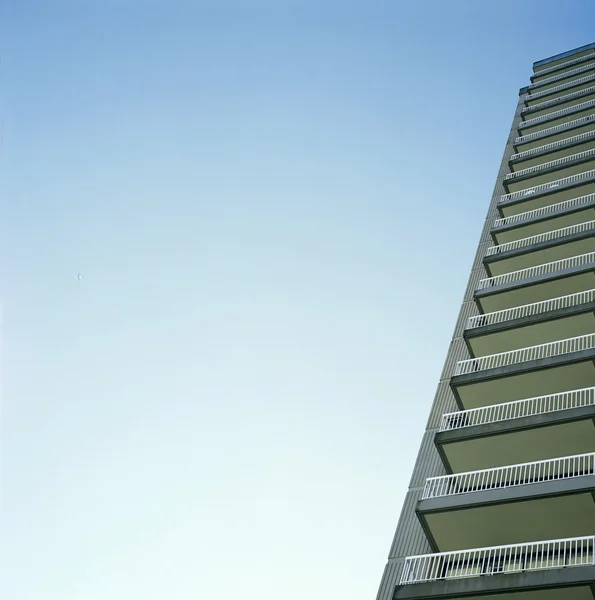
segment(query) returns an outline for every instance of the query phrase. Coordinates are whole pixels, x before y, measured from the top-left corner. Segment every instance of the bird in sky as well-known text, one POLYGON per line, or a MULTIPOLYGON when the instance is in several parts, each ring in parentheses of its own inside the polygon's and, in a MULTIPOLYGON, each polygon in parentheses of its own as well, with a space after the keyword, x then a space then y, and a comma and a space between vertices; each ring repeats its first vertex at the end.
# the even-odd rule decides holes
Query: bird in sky
POLYGON ((78 279, 76 280, 80 282, 84 279, 84 275, 83 275, 79 272, 76 277, 78 279))

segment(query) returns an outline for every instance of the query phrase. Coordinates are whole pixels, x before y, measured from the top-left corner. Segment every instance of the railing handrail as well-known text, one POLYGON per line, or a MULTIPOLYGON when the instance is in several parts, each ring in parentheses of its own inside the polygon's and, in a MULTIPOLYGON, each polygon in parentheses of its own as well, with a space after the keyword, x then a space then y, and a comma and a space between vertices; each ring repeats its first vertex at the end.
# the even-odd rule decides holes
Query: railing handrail
POLYGON ((588 95, 595 91, 595 86, 590 86, 590 87, 575 91, 565 95, 550 99, 540 103, 528 106, 521 110, 522 113, 529 112, 537 111, 552 105, 558 104, 562 104, 574 98, 579 97, 584 95, 588 95))
POLYGON ((577 119, 556 125, 536 132, 530 133, 524 136, 518 136, 514 141, 515 144, 522 144, 531 140, 543 137, 547 137, 557 132, 563 131, 595 120, 595 115, 587 115, 577 119))
POLYGON ((595 200, 595 193, 588 194, 578 197, 529 211, 496 219, 494 222, 494 227, 499 227, 503 225, 507 225, 521 221, 532 219, 533 217, 540 216, 563 210, 570 207, 586 204, 595 200))
POLYGON ((469 317, 466 329, 473 329, 478 327, 500 323, 515 319, 534 315, 579 305, 595 301, 595 289, 591 289, 567 295, 509 308, 473 316, 469 317))
POLYGON ((486 252, 486 256, 490 256, 509 251, 515 249, 524 247, 565 236, 595 228, 595 220, 591 220, 550 231, 524 238, 489 247, 486 252))
POLYGON ((567 479, 595 474, 595 452, 566 456, 502 466, 457 473, 427 478, 421 498, 428 499, 496 489, 500 489, 554 480, 567 479))
POLYGON ((565 268, 584 265, 595 261, 595 252, 590 252, 584 254, 557 260, 526 268, 486 278, 479 280, 478 289, 482 289, 505 283, 526 279, 533 276, 555 272, 565 268))
MULTIPOLYGON (((517 160, 557 148, 561 148, 569 144, 593 137, 595 136, 595 130, 585 132, 559 140, 537 147, 533 148, 517 153, 512 154, 509 159, 512 161, 517 160)), ((593 115, 589 120, 595 120, 595 115, 593 115)))
POLYGON ((567 542, 587 540, 591 540, 595 542, 595 535, 591 535, 587 536, 582 536, 571 538, 566 538, 554 539, 531 542, 524 542, 516 544, 508 544, 504 545, 480 547, 462 550, 448 551, 409 556, 405 560, 412 558, 425 558, 448 555, 459 554, 463 554, 469 552, 475 552, 491 550, 497 550, 509 548, 532 547, 538 544, 550 544, 560 542, 567 542))
POLYGON ((535 165, 514 172, 508 173, 505 177, 506 180, 512 179, 544 170, 560 166, 568 163, 572 163, 573 161, 585 159, 595 155, 595 148, 584 150, 584 151, 535 165))
MULTIPOLYGON (((591 106, 595 105, 595 98, 584 102, 549 113, 528 119, 524 121, 520 121, 517 127, 521 129, 532 126, 538 123, 549 120, 553 120, 566 114, 574 112, 579 112, 591 106)), ((541 132, 533 132, 536 134, 541 132)), ((527 135, 533 135, 532 133, 527 135)))
POLYGON ((398 585, 406 585, 439 580, 459 579, 504 573, 513 573, 595 565, 595 535, 539 541, 443 552, 406 557, 398 585))
POLYGON ((578 58, 547 68, 537 72, 533 73, 532 77, 536 77, 564 68, 573 64, 580 63, 595 57, 595 52, 593 52, 578 58))
POLYGON ((587 350, 595 349, 595 332, 583 335, 530 346, 498 353, 458 361, 455 367, 454 376, 463 375, 526 362, 587 350))
POLYGON ((519 418, 560 411, 575 408, 595 405, 595 387, 584 388, 496 404, 443 414, 439 432, 447 431, 519 418))
POLYGON ((595 79, 595 74, 582 77, 577 79, 570 82, 553 87, 534 94, 527 94, 524 99, 526 101, 534 100, 547 95, 550 95, 562 90, 571 88, 582 83, 595 79))
POLYGON ((549 182, 544 183, 506 194, 502 194, 498 202, 499 204, 507 201, 520 198, 552 189, 566 184, 591 178, 595 175, 595 169, 591 169, 586 171, 549 182))

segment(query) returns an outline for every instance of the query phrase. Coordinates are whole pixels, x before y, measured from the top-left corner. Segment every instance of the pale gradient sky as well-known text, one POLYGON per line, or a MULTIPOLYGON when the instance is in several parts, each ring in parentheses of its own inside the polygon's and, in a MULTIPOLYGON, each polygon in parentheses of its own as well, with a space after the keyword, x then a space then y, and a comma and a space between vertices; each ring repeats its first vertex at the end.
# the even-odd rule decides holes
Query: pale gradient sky
POLYGON ((5 0, 0 9, 0 117, 3 141, 0 153, 0 254, 2 258, 2 501, 0 540, 0 597, 7 600, 273 600, 361 600, 375 596, 470 269, 520 87, 527 84, 532 61, 594 41, 592 1, 315 1, 264 3, 5 0))

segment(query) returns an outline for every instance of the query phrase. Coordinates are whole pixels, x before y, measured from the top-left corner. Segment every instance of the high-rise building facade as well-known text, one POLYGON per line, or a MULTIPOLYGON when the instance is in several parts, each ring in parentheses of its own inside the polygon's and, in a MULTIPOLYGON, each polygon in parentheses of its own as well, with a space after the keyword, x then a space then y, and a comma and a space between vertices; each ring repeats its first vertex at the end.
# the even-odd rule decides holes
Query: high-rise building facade
POLYGON ((521 89, 518 104, 463 302, 379 589, 377 600, 450 599, 478 600, 494 593, 499 600, 593 600, 595 596, 594 536, 595 532, 595 43, 535 62, 529 86, 521 89))

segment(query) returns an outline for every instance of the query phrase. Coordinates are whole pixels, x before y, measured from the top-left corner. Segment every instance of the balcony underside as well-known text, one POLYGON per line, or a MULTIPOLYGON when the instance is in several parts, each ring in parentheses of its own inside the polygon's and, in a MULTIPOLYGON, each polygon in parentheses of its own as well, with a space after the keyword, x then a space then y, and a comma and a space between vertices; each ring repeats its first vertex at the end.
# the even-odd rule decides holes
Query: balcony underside
POLYGON ((595 278, 594 265, 591 263, 583 267, 561 271, 523 281, 506 284, 475 291, 475 299, 482 313, 488 313, 559 297, 592 289, 595 285, 595 278))
POLYGON ((590 78, 590 80, 577 84, 572 85, 564 89, 553 92, 536 98, 529 95, 525 100, 525 104, 528 108, 544 102, 557 99, 569 94, 583 90, 591 87, 595 84, 595 79, 590 78))
MULTIPOLYGON (((582 141, 572 141, 557 148, 544 150, 522 158, 511 159, 509 164, 512 172, 515 172, 551 161, 566 158, 572 155, 595 148, 595 142, 592 138, 582 141)), ((565 138, 568 139, 568 133, 565 138)))
POLYGON ((472 357, 480 357, 569 338, 595 333, 595 303, 590 302, 582 305, 574 306, 492 325, 466 330, 463 336, 472 357))
POLYGON ((586 222, 595 219, 595 199, 587 204, 552 213, 533 219, 493 228, 491 234, 493 239, 496 244, 501 244, 522 239, 550 231, 586 222))
POLYGON ((469 577, 458 579, 438 580, 425 583, 397 586, 392 600, 486 600, 487 594, 493 594, 494 600, 593 600, 595 596, 593 585, 595 581, 595 566, 578 566, 573 567, 516 573, 505 573, 488 576, 469 577))
POLYGON ((588 231, 568 235, 522 248, 488 256, 484 260, 484 265, 489 276, 495 276, 567 258, 584 254, 595 251, 595 231, 592 229, 588 231))
POLYGON ((541 208, 567 200, 589 194, 595 192, 595 178, 589 178, 575 184, 565 184, 559 188, 555 188, 544 193, 534 194, 527 194, 515 199, 507 200, 498 204, 498 209, 502 217, 514 215, 541 208))
MULTIPOLYGON (((527 120, 547 115, 554 112, 576 106, 593 98, 595 91, 586 91, 567 99, 555 102, 542 108, 524 111, 522 115, 523 120, 527 120)), ((543 99, 544 101, 550 99, 543 99)))
POLYGON ((587 350, 554 357, 541 359, 452 377, 450 384, 460 408, 464 410, 527 398, 587 387, 595 386, 595 350, 587 350))
POLYGON ((586 406, 481 425, 467 427, 438 433, 435 437, 435 444, 449 472, 466 472, 565 456, 577 455, 592 452, 595 447, 595 406, 586 406))
POLYGON ((494 546, 530 542, 536 539, 555 539, 592 534, 595 530, 595 476, 585 476, 540 483, 535 483, 494 490, 479 491, 419 501, 416 511, 435 552, 459 550, 476 547, 494 546))
POLYGON ((554 167, 542 170, 535 173, 504 181, 504 186, 508 193, 514 193, 544 184, 553 182, 564 178, 583 173, 592 169, 595 167, 595 157, 590 157, 587 159, 581 159, 572 162, 562 168, 554 167))

